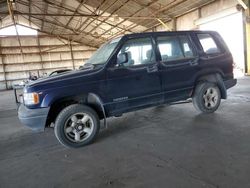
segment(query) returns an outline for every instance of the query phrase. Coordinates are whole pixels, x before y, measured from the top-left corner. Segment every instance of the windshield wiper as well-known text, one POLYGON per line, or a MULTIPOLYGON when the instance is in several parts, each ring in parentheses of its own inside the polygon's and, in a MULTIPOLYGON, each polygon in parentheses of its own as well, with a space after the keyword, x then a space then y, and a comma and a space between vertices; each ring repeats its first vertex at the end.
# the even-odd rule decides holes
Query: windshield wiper
POLYGON ((103 64, 99 63, 101 64, 95 64, 88 63, 84 64, 82 67, 81 65, 79 69, 81 70, 84 69, 93 69, 101 65, 105 65, 103 64))
POLYGON ((90 64, 85 64, 79 67, 80 70, 85 69, 93 69, 94 67, 94 65, 90 64))

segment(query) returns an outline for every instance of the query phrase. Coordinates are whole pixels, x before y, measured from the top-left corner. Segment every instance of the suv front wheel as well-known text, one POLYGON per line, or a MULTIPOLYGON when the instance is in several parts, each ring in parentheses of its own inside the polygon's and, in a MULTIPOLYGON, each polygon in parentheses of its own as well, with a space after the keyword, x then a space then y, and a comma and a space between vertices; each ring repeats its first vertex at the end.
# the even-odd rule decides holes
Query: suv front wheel
POLYGON ((220 104, 221 98, 221 94, 220 90, 216 84, 215 83, 205 82, 203 83, 201 83, 196 86, 195 91, 193 97, 193 103, 195 108, 199 111, 203 113, 211 113, 215 112, 218 108, 220 104))
POLYGON ((77 104, 73 104, 63 109, 59 114, 56 120, 54 130, 56 136, 60 143, 64 145, 64 146, 76 148, 81 147, 90 143, 94 140, 97 135, 99 131, 100 126, 100 122, 97 113, 91 108, 85 105, 77 104))

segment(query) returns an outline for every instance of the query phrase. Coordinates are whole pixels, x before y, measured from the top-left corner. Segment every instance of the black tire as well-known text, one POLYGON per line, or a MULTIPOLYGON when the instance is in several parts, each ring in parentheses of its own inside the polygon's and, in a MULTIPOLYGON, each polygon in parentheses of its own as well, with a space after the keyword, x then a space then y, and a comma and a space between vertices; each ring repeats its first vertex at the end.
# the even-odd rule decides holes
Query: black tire
POLYGON ((218 108, 220 104, 221 100, 221 94, 220 90, 216 84, 214 83, 206 82, 202 82, 204 83, 200 83, 196 86, 195 91, 193 97, 193 104, 195 108, 199 111, 203 113, 211 113, 215 112, 218 108), (215 96, 216 94, 216 97, 212 97, 215 96))
POLYGON ((93 142, 93 141, 96 137, 99 131, 100 127, 100 121, 98 116, 96 112, 91 108, 85 105, 75 104, 73 104, 63 109, 59 114, 56 119, 55 123, 54 132, 56 137, 61 144, 67 147, 74 148, 76 148, 84 146, 93 142), (85 116, 90 119, 84 123, 80 122, 85 116), (91 131, 90 133, 84 132, 85 127, 87 131, 88 130, 92 130, 91 131), (82 119, 76 119, 77 117, 81 118, 81 114, 82 115, 82 119), (80 126, 81 130, 78 130, 80 126), (75 136, 77 132, 78 136, 75 136), (79 140, 77 139, 82 139, 84 140, 79 140), (70 130, 69 132, 66 130, 70 130), (88 125, 89 127, 86 126, 88 125))

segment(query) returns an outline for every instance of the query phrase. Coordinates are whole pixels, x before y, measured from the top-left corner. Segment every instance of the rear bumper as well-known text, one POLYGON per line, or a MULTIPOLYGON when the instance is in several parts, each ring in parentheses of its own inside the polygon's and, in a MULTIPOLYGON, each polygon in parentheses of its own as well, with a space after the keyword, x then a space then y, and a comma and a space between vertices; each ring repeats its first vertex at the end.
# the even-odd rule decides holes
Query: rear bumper
POLYGON ((225 81, 224 80, 224 84, 226 88, 227 89, 228 89, 236 85, 237 83, 237 79, 230 79, 225 81))
POLYGON ((18 117, 21 123, 26 126, 37 132, 41 132, 44 131, 46 123, 48 113, 50 108, 46 108, 30 109, 25 106, 22 104, 21 104, 18 109, 18 117))

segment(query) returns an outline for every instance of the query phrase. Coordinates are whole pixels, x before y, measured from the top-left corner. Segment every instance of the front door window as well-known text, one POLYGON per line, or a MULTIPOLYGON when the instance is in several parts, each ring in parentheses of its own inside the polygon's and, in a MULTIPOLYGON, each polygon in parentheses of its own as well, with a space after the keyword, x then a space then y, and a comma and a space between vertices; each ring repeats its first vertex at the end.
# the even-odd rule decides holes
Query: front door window
POLYGON ((154 53, 151 41, 151 38, 140 38, 138 39, 131 39, 126 42, 125 43, 121 49, 118 55, 121 53, 127 53, 128 57, 128 62, 122 65, 127 67, 131 66, 135 66, 153 63, 155 62, 155 53, 154 53))

